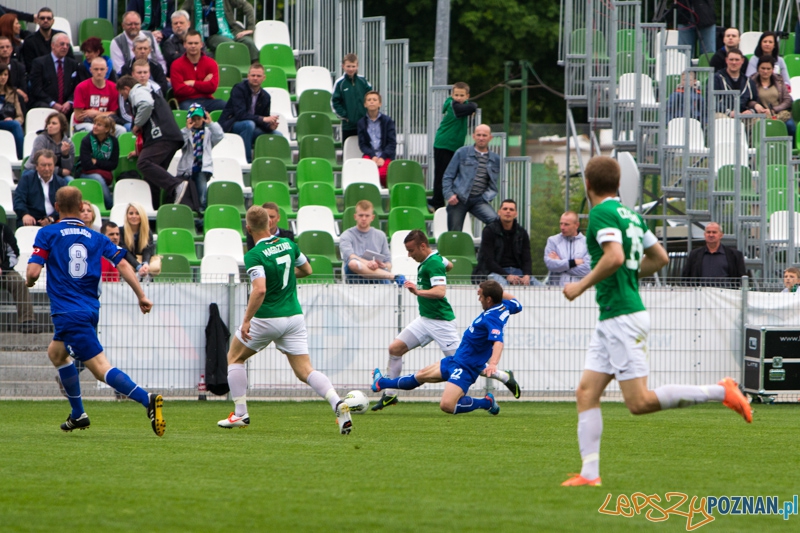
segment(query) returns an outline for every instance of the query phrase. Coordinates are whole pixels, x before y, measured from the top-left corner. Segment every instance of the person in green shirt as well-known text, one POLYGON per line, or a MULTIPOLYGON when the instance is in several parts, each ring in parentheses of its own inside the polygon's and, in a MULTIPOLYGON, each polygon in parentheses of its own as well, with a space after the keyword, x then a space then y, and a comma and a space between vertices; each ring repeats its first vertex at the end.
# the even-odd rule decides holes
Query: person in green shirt
MULTIPOLYGON (((446 357, 454 355, 461 341, 453 311, 446 297, 446 272, 452 268, 452 264, 430 248, 428 238, 421 230, 412 230, 403 241, 409 257, 420 263, 417 276, 417 285, 407 280, 402 284, 408 291, 417 296, 420 315, 404 328, 389 346, 388 378, 393 379, 399 377, 403 362, 402 356, 410 350, 419 347, 423 347, 435 340, 446 357)), ((497 370, 488 377, 502 381, 517 399, 520 395, 520 388, 510 371, 497 370)), ((372 408, 373 412, 398 403, 398 394, 396 389, 385 389, 379 401, 372 408)))
POLYGON ((341 434, 349 434, 353 428, 348 406, 338 395, 328 377, 312 367, 308 353, 307 333, 302 310, 298 300, 296 279, 311 275, 312 269, 307 259, 292 240, 269 235, 269 214, 263 207, 255 205, 249 208, 246 215, 246 228, 257 243, 245 256, 245 264, 252 286, 244 318, 232 341, 227 357, 228 363, 228 381, 236 409, 228 418, 218 422, 218 426, 223 428, 246 427, 250 424, 246 401, 247 375, 244 362, 255 354, 274 342, 277 349, 285 354, 297 378, 311 386, 314 391, 329 402, 336 415, 341 434))
POLYGON ((357 135, 357 122, 366 115, 367 111, 364 104, 366 94, 374 89, 364 76, 358 74, 359 63, 357 55, 351 53, 345 55, 342 61, 342 69, 344 74, 335 81, 331 98, 331 104, 334 111, 342 121, 341 128, 341 138, 342 144, 348 137, 357 135))
POLYGON ((581 473, 563 482, 563 486, 600 486, 599 465, 599 451, 602 428, 600 397, 612 379, 616 379, 629 411, 635 415, 719 400, 743 417, 748 423, 752 421, 751 407, 732 378, 725 378, 716 385, 664 385, 653 390, 647 388, 648 365, 647 344, 650 320, 638 292, 638 279, 651 276, 669 263, 668 256, 639 214, 622 205, 616 196, 619 188, 620 166, 611 157, 597 156, 590 160, 585 170, 587 196, 591 206, 586 243, 592 259, 592 271, 579 282, 565 284, 563 294, 572 302, 591 287, 596 286, 596 300, 600 310, 600 316, 588 348, 584 371, 576 393, 578 414, 578 440, 583 463, 581 473))

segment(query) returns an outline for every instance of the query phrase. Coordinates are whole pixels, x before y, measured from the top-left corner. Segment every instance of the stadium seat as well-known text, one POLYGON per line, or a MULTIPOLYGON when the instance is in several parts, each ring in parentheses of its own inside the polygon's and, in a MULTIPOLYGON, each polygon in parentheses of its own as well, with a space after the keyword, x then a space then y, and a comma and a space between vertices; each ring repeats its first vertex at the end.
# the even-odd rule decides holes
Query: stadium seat
MULTIPOLYGON (((352 227, 356 226, 355 215, 356 210, 355 206, 350 206, 345 209, 342 216, 342 224, 341 228, 343 232, 352 227)), ((371 222, 371 226, 376 229, 380 230, 380 218, 376 215, 371 222)))
MULTIPOLYGON (((790 238, 789 233, 789 214, 787 210, 774 211, 769 215, 768 232, 768 240, 773 241, 786 241, 790 238)), ((793 216, 794 220, 794 233, 793 238, 795 243, 800 242, 800 212, 795 211, 793 216)))
MULTIPOLYGON (((21 168, 22 161, 17 158, 16 146, 16 142, 11 132, 10 131, 0 130, 0 155, 6 158, 9 162, 12 168, 21 168)), ((23 146, 23 156, 30 155, 31 149, 26 150, 23 146)))
POLYGON ((425 186, 425 178, 420 164, 417 161, 398 159, 391 162, 387 170, 387 187, 390 191, 393 186, 399 183, 414 183, 425 186))
POLYGON ((100 183, 91 179, 78 178, 70 182, 69 185, 80 189, 84 200, 88 201, 100 209, 101 216, 106 217, 109 215, 109 210, 105 208, 105 204, 104 200, 102 187, 100 183))
POLYGON ((332 124, 340 124, 341 120, 333 111, 331 107, 331 91, 316 89, 311 89, 299 94, 298 101, 298 107, 300 112, 307 112, 324 113, 330 118, 332 124))
POLYGON ((333 86, 331 74, 327 68, 319 66, 303 66, 297 72, 295 87, 296 94, 302 95, 304 91, 317 89, 326 91, 332 94, 333 90, 333 86))
MULTIPOLYGON (((445 206, 436 210, 434 214, 432 227, 433 239, 438 240, 442 234, 448 231, 447 212, 445 206)), ((470 235, 472 235, 472 224, 473 224, 471 215, 467 212, 461 231, 470 235)))
POLYGON ((276 20, 262 20, 256 24, 253 37, 256 48, 260 50, 266 45, 271 44, 280 44, 291 47, 291 42, 288 27, 285 22, 276 20))
POLYGON ((667 144, 673 147, 684 146, 684 125, 685 121, 689 121, 689 151, 693 154, 706 154, 708 150, 705 145, 705 138, 702 126, 698 120, 691 118, 687 119, 681 117, 670 120, 667 126, 667 144))
POLYGON ((33 248, 36 236, 41 227, 37 226, 20 226, 14 233, 19 250, 22 252, 32 253, 33 248))
POLYGON ((294 54, 290 46, 283 44, 268 44, 260 48, 259 60, 262 65, 267 65, 280 67, 284 70, 287 79, 295 79, 297 75, 297 71, 296 67, 294 54))
POLYGON ((114 206, 122 204, 126 205, 133 202, 141 204, 146 210, 148 217, 155 217, 157 213, 153 206, 150 188, 146 181, 138 179, 124 179, 116 182, 113 193, 114 202, 114 206))
POLYGON ((177 125, 181 128, 185 128, 187 124, 188 110, 177 110, 172 110, 172 113, 175 119, 177 125))
MULTIPOLYGON (((376 186, 380 191, 381 187, 378 168, 376 164, 370 160, 364 159, 352 159, 344 161, 342 172, 342 189, 346 190, 349 185, 357 183, 368 183, 376 186)), ((383 189, 380 194, 388 194, 389 190, 383 189)))
POLYGON ((223 228, 215 228, 207 231, 204 240, 204 255, 226 255, 235 259, 238 265, 244 265, 243 241, 237 238, 240 234, 233 229, 223 228))
MULTIPOLYGON (((714 188, 714 192, 726 192, 733 193, 735 190, 735 180, 736 172, 735 165, 725 165, 717 171, 714 188)), ((750 169, 746 166, 740 166, 740 180, 741 178, 740 192, 752 191, 752 174, 750 169)))
POLYGON ((250 176, 251 186, 254 190, 258 184, 264 182, 277 182, 289 185, 289 179, 285 163, 281 159, 270 157, 259 157, 253 159, 252 163, 250 176))
MULTIPOLYGON (((95 37, 101 40, 113 40, 116 36, 114 28, 112 24, 109 20, 102 18, 90 18, 82 20, 79 29, 79 43, 81 44, 91 37, 95 37)), ((110 56, 110 48, 105 48, 105 54, 110 56)))
POLYGON ((251 61, 250 53, 248 47, 242 43, 234 42, 224 42, 219 44, 214 52, 215 61, 219 64, 223 64, 236 66, 239 70, 241 74, 240 80, 247 77, 251 61))
POLYGON ((213 98, 222 100, 226 102, 229 100, 232 88, 224 86, 219 86, 213 94, 213 98))
POLYGON ((289 92, 285 89, 273 87, 269 87, 265 89, 271 96, 270 112, 273 114, 279 114, 283 116, 288 124, 295 124, 297 120, 295 116, 294 111, 289 92))
POLYGON ((233 274, 233 283, 240 283, 240 278, 239 273, 240 269, 236 259, 230 256, 217 254, 208 255, 204 255, 201 261, 200 270, 200 283, 222 283, 227 284, 230 280, 230 275, 233 274))
POLYGON ((749 56, 755 53, 755 49, 758 45, 761 34, 761 32, 753 31, 741 33, 740 39, 739 48, 744 55, 749 56))
MULTIPOLYGON (((618 98, 621 100, 629 101, 639 100, 641 107, 652 109, 657 109, 659 106, 655 96, 652 79, 646 74, 639 74, 640 85, 637 93, 636 85, 636 74, 631 72, 629 73, 624 73, 620 76, 618 84, 619 88, 618 98)), ((633 103, 627 103, 627 107, 632 107, 633 103)))
POLYGON ((158 237, 156 245, 158 253, 162 255, 167 254, 172 254, 183 255, 188 261, 191 266, 199 266, 200 262, 196 254, 194 239, 192 233, 185 229, 178 228, 172 229, 163 229, 158 232, 158 237))
MULTIPOLYGON (((294 217, 295 215, 288 186, 284 183, 278 182, 261 182, 254 186, 253 201, 253 205, 261 205, 266 202, 273 202, 286 211, 289 216, 294 217)), ((284 219, 284 215, 280 218, 284 219)))
POLYGON ((396 257, 407 257, 408 253, 404 244, 404 240, 411 230, 400 230, 391 234, 389 241, 390 249, 390 253, 393 263, 396 257))
POLYGON ((195 241, 202 240, 202 235, 197 233, 194 217, 191 208, 182 204, 164 204, 159 207, 156 218, 156 227, 158 231, 166 229, 172 229, 179 228, 188 230, 193 236, 195 241))
MULTIPOLYGON (((126 156, 135 150, 136 137, 132 133, 128 132, 118 137, 119 147, 119 160, 117 168, 113 172, 115 180, 119 178, 120 175, 128 171, 133 171, 140 175, 136 165, 138 161, 136 157, 130 159, 126 156)), ((185 127, 185 123, 180 127, 185 127)))
POLYGON ((307 182, 300 186, 298 199, 300 208, 311 205, 324 206, 329 208, 333 214, 335 218, 339 219, 342 215, 337 206, 335 193, 332 185, 327 183, 313 182, 307 182))
POLYGON ((26 135, 30 133, 36 133, 37 131, 45 129, 46 124, 45 124, 47 117, 55 111, 50 108, 32 108, 27 111, 24 122, 26 135))
POLYGON ((322 231, 305 231, 296 236, 296 241, 298 246, 305 255, 314 255, 326 257, 334 267, 341 267, 343 262, 338 259, 336 252, 336 248, 333 239, 329 233, 322 231))
POLYGON ((242 81, 241 72, 237 66, 225 64, 219 64, 218 71, 219 69, 219 80, 218 87, 232 87, 242 81))
POLYGON ((246 239, 243 229, 241 215, 236 207, 228 205, 209 205, 204 214, 203 221, 204 233, 207 237, 209 231, 219 228, 230 229, 236 231, 242 241, 246 239))
POLYGON ((219 120, 222 114, 223 110, 215 110, 208 113, 213 122, 219 122, 219 120))
MULTIPOLYGON (((422 212, 427 213, 427 200, 425 190, 423 186, 413 183, 398 183, 391 188, 390 197, 390 208, 401 207, 415 207, 421 210, 422 212)), ((426 215, 426 218, 433 219, 432 215, 426 215)))
POLYGON ((315 157, 308 157, 299 161, 297 167, 296 184, 299 191, 305 183, 316 182, 327 183, 334 187, 334 181, 333 168, 329 160, 315 157))
POLYGON ((789 54, 784 56, 784 61, 786 64, 788 74, 790 78, 800 76, 800 55, 789 54))
POLYGON ((378 187, 370 183, 352 183, 345 189, 344 196, 344 205, 346 208, 351 207, 355 207, 356 203, 361 200, 369 200, 373 205, 373 209, 376 215, 381 218, 385 218, 389 215, 383 210, 383 202, 378 187))
POLYGON ((12 191, 16 189, 16 185, 14 182, 14 175, 11 162, 6 156, 0 154, 0 181, 4 181, 8 184, 12 191))
POLYGON ((767 199, 766 203, 767 207, 767 217, 770 217, 774 213, 780 211, 788 211, 788 202, 785 189, 767 189, 767 199))
POLYGON ((393 257, 391 261, 392 265, 392 273, 396 275, 403 275, 408 281, 416 281, 419 264, 413 258, 406 256, 401 256, 393 257))
POLYGON ((312 269, 312 274, 298 280, 298 282, 302 284, 325 283, 335 283, 334 269, 332 262, 328 257, 320 255, 306 255, 312 269))
POLYGON ((166 254, 161 254, 161 273, 157 276, 152 277, 154 282, 192 282, 193 278, 190 261, 185 255, 168 253, 166 254))
POLYGON ((289 88, 285 72, 282 68, 270 66, 264 66, 265 74, 265 79, 262 83, 262 88, 278 88, 288 92, 289 88))
POLYGON ((311 205, 300 208, 297 213, 296 223, 297 235, 307 231, 323 231, 330 234, 335 243, 338 243, 339 239, 333 214, 328 207, 311 205))
POLYGON ((787 186, 787 178, 788 170, 786 165, 768 165, 767 167, 766 186, 767 190, 774 189, 780 189, 786 192, 787 186))
POLYGON ((713 57, 715 53, 708 52, 710 53, 701 54, 698 59, 698 67, 709 67, 710 65, 710 61, 713 57))
POLYGON ((444 256, 453 264, 453 268, 447 273, 447 280, 449 284, 471 284, 471 276, 475 265, 469 257, 455 256, 444 256))
POLYGON ((354 135, 349 137, 344 141, 343 146, 343 162, 353 159, 362 159, 364 154, 360 150, 357 136, 354 135))
POLYGON ((425 215, 419 209, 411 207, 397 207, 390 210, 388 221, 388 232, 390 235, 399 230, 409 230, 418 229, 426 233, 427 231, 425 220, 425 215))
POLYGON ((296 170, 297 166, 293 163, 292 152, 288 139, 279 136, 271 135, 262 135, 256 138, 253 157, 255 159, 264 157, 277 159, 283 162, 286 170, 296 170))
POLYGON ((337 163, 336 156, 336 150, 334 144, 333 138, 328 136, 322 136, 310 135, 303 138, 299 145, 299 159, 301 160, 309 157, 326 159, 331 165, 334 170, 341 170, 342 166, 337 163))
POLYGON ((6 214, 10 214, 14 213, 13 204, 13 194, 10 186, 5 180, 0 180, 0 205, 6 214))
POLYGON ((226 205, 235 207, 239 212, 241 217, 244 217, 246 213, 244 198, 241 186, 237 183, 229 181, 214 180, 208 183, 207 196, 207 206, 226 205))
POLYGON ((471 235, 461 232, 449 231, 442 234, 437 240, 438 250, 440 254, 448 258, 452 255, 469 258, 473 265, 477 264, 477 261, 474 244, 471 235))
MULTIPOLYGON (((251 164, 247 162, 244 144, 240 136, 233 133, 225 133, 223 140, 213 147, 212 152, 212 157, 221 157, 235 159, 239 164, 242 171, 246 172, 250 170, 251 164)), ((232 178, 227 181, 234 181, 232 178)))
POLYGON ((79 131, 72 134, 71 141, 73 142, 75 151, 76 160, 79 159, 80 151, 80 145, 84 137, 85 137, 90 133, 87 131, 79 131))
POLYGON ((297 118, 295 128, 296 142, 301 143, 303 138, 310 135, 333 137, 333 131, 331 122, 329 117, 325 113, 305 112, 301 112, 297 118))

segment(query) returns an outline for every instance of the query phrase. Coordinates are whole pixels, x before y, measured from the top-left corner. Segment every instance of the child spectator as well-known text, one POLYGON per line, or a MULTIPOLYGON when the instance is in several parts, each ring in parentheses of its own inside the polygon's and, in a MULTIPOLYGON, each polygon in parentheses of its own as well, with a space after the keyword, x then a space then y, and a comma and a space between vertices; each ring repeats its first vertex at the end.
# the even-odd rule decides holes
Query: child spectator
POLYGON ((207 183, 213 174, 212 148, 224 138, 224 133, 220 124, 212 121, 210 115, 198 104, 192 104, 189 109, 186 127, 182 129, 184 144, 182 148, 182 155, 178 165, 178 176, 193 182, 196 188, 201 207, 205 209, 207 202, 207 183))
POLYGON ((783 282, 785 287, 782 292, 787 293, 795 293, 798 289, 798 285, 800 285, 800 268, 794 267, 788 267, 784 272, 783 282))
POLYGON ((434 180, 433 195, 430 205, 434 210, 445 206, 445 200, 443 194, 443 176, 456 150, 464 146, 467 134, 468 122, 467 118, 476 111, 477 105, 468 101, 470 88, 465 82, 458 82, 453 85, 451 96, 447 98, 443 105, 442 112, 444 116, 437 131, 434 141, 434 180))
POLYGON ((396 148, 396 126, 392 118, 380 112, 382 102, 380 94, 376 91, 368 91, 365 96, 364 105, 368 113, 358 121, 357 128, 359 148, 364 155, 363 158, 372 160, 378 167, 381 186, 386 188, 386 175, 389 164, 395 158, 396 148))
POLYGON ((371 84, 362 76, 358 75, 358 57, 354 54, 346 54, 342 62, 344 73, 334 84, 331 102, 334 111, 342 119, 342 143, 350 136, 357 134, 357 123, 367 113, 363 103, 366 93, 373 90, 371 84))
POLYGON ((108 115, 99 115, 94 118, 92 131, 81 140, 80 149, 81 177, 97 181, 102 186, 105 208, 109 210, 114 202, 109 188, 113 181, 113 171, 117 168, 119 161, 119 144, 114 134, 116 126, 114 119, 108 115))

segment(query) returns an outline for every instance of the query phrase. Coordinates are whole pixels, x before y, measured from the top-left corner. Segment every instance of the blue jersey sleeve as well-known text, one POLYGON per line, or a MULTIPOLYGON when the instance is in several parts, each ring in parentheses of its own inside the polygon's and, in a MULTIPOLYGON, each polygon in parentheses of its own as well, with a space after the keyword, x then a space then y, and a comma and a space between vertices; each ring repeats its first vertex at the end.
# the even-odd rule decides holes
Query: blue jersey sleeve
POLYGON ((503 304, 511 315, 519 313, 522 309, 521 303, 516 299, 511 300, 503 300, 503 304))
POLYGON ((102 255, 112 263, 116 267, 126 254, 125 250, 116 245, 106 236, 102 234, 98 234, 102 237, 101 243, 102 249, 102 255))
POLYGON ((499 317, 495 316, 488 317, 484 322, 487 332, 487 339, 492 342, 503 342, 503 329, 504 323, 499 317))
POLYGON ((40 230, 37 233, 34 241, 33 252, 28 262, 38 264, 44 266, 49 256, 51 249, 51 239, 49 238, 51 232, 40 230))

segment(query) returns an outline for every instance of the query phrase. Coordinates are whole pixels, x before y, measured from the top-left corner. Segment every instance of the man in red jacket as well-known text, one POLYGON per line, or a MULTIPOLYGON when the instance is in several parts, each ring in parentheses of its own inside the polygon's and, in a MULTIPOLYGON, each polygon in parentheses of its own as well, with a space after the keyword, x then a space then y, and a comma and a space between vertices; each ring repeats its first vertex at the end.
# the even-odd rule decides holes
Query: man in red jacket
POLYGON ((200 33, 195 30, 189 30, 184 41, 185 54, 177 59, 172 63, 170 72, 173 88, 173 92, 179 103, 181 109, 188 110, 192 104, 197 103, 208 111, 220 110, 224 109, 226 102, 220 99, 215 99, 214 94, 219 84, 219 72, 217 63, 202 52, 203 45, 200 33))

